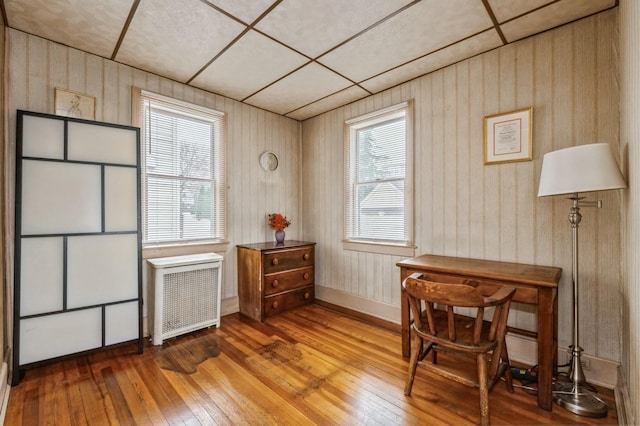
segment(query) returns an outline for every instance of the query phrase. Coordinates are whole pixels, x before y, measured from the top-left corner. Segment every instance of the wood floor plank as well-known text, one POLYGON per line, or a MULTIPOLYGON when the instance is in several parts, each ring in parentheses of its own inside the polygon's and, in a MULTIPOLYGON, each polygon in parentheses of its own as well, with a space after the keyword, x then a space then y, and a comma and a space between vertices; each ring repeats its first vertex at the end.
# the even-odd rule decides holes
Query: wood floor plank
MULTIPOLYGON (((403 393, 409 363, 401 355, 401 340, 398 332, 318 305, 309 305, 280 314, 260 323, 237 314, 223 317, 221 327, 195 332, 166 341, 160 346, 146 345, 144 354, 138 354, 135 345, 121 347, 70 358, 28 370, 20 384, 11 389, 5 420, 6 425, 336 425, 473 425, 480 421, 478 391, 421 370, 417 373, 411 397, 403 393)), ((608 390, 599 390, 610 409, 607 417, 600 419, 577 416, 557 406, 550 412, 538 408, 535 395, 521 388, 509 395, 504 384, 498 383, 488 397, 493 424, 582 425, 617 425, 613 393, 608 390)), ((474 371, 472 363, 442 356, 439 362, 474 371)))

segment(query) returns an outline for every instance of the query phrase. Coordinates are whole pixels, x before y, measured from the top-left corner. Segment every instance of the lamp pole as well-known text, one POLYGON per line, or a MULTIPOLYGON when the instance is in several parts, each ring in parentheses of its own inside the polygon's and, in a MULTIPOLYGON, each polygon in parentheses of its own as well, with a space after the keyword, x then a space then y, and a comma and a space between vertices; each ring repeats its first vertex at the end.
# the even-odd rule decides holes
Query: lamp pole
POLYGON ((584 197, 579 197, 576 192, 570 199, 573 203, 568 218, 572 228, 572 249, 573 313, 573 337, 572 356, 569 373, 569 383, 557 382, 553 392, 555 403, 576 414, 591 417, 603 417, 607 415, 607 407, 605 403, 591 392, 586 381, 581 361, 581 354, 583 350, 580 346, 579 339, 579 272, 578 231, 581 220, 580 207, 602 207, 602 201, 582 201, 584 197))

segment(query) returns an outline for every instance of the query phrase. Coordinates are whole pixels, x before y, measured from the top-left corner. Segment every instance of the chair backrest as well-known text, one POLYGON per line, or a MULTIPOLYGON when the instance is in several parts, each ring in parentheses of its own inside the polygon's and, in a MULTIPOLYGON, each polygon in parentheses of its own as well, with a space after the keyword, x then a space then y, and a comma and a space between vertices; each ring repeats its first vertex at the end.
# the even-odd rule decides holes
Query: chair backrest
POLYGON ((442 283, 427 280, 420 274, 416 272, 403 281, 403 285, 413 316, 415 327, 433 336, 443 338, 442 333, 438 333, 438 323, 435 318, 434 304, 445 305, 447 314, 447 339, 453 342, 457 341, 454 311, 454 307, 477 308, 477 313, 474 321, 472 342, 475 346, 481 343, 482 330, 484 318, 484 309, 491 306, 496 308, 488 335, 486 336, 489 341, 495 340, 497 331, 504 334, 511 299, 515 292, 515 288, 506 286, 501 288, 491 296, 485 297, 479 289, 469 284, 442 283), (422 308, 424 300, 424 312, 422 308), (426 320, 427 324, 422 323, 426 320))

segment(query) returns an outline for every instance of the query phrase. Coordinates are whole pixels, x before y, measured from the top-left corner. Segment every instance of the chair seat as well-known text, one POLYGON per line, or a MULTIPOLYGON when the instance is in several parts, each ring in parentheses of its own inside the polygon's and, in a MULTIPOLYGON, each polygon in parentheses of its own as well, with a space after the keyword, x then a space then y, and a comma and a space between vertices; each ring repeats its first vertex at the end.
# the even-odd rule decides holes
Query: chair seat
MULTIPOLYGON (((455 326, 457 339, 456 346, 466 346, 470 352, 485 352, 493 350, 495 346, 495 342, 478 345, 473 344, 473 334, 475 318, 460 314, 454 314, 455 318, 455 326)), ((433 312, 435 322, 436 320, 438 330, 447 330, 447 312, 439 309, 434 309, 433 312)), ((448 347, 448 337, 444 335, 442 340, 437 336, 432 336, 424 326, 422 332, 430 336, 430 340, 437 342, 440 347, 448 347)), ((481 340, 488 343, 488 338, 491 325, 490 321, 484 320, 482 324, 481 340)), ((427 325, 426 312, 422 312, 422 324, 427 325)))

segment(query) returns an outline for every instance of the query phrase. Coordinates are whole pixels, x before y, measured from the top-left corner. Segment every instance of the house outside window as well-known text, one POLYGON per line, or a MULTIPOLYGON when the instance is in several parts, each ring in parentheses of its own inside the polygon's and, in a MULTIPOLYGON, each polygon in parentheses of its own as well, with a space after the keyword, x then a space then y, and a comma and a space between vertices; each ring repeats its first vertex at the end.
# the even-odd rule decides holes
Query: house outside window
POLYGON ((413 155, 412 102, 405 102, 394 106, 346 121, 347 133, 345 148, 345 237, 346 248, 367 251, 379 251, 373 246, 384 246, 387 251, 389 246, 413 248, 413 172, 412 161, 413 155))
POLYGON ((225 223, 224 114, 219 112, 152 93, 140 89, 138 107, 139 125, 141 129, 141 164, 142 232, 144 245, 223 241, 225 237, 225 223))

